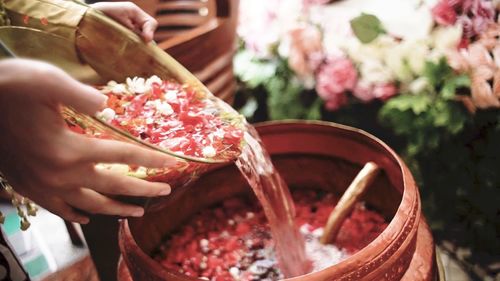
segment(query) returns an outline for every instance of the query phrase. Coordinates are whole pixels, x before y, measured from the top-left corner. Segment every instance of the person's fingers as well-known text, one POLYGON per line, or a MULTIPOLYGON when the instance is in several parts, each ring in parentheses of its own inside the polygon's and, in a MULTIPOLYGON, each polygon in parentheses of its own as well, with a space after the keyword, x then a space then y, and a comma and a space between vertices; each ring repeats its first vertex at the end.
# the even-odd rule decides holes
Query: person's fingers
POLYGON ((120 18, 119 22, 129 29, 135 32, 136 32, 136 28, 131 18, 127 17, 122 17, 124 18, 120 18))
POLYGON ((85 85, 75 80, 67 83, 68 84, 61 85, 61 95, 59 95, 59 99, 62 104, 72 107, 79 112, 87 114, 93 116, 100 110, 104 107, 107 99, 107 97, 91 86, 85 85))
POLYGON ((142 28, 141 27, 142 32, 141 34, 145 42, 149 42, 153 40, 154 36, 154 33, 158 25, 158 22, 154 19, 152 18, 143 23, 142 28))
POLYGON ((107 97, 94 88, 77 81, 61 69, 53 67, 41 75, 45 75, 38 78, 45 82, 40 84, 42 89, 47 93, 47 98, 53 100, 58 103, 62 103, 65 105, 70 106, 80 112, 93 115, 104 107, 107 97))
POLYGON ((83 161, 90 161, 96 163, 117 163, 130 164, 153 168, 161 168, 173 166, 177 163, 177 159, 175 157, 156 151, 133 144, 112 140, 99 139, 82 136, 84 139, 81 148, 85 150, 82 154, 84 158, 83 161))
POLYGON ((124 175, 117 174, 111 171, 103 169, 96 169, 96 170, 92 177, 84 181, 86 186, 100 193, 112 195, 118 195, 139 196, 150 197, 168 195, 172 191, 169 184, 157 182, 151 182, 124 175))
POLYGON ((85 188, 81 188, 79 189, 64 195, 64 200, 73 207, 91 214, 116 215, 126 217, 128 216, 137 217, 143 216, 145 210, 141 207, 117 201, 92 190, 85 188))
POLYGON ((150 42, 153 38, 154 32, 156 29, 158 24, 156 20, 144 11, 134 3, 130 2, 103 2, 99 3, 91 4, 92 7, 102 11, 107 15, 128 28, 136 33, 142 37, 146 42, 150 42))
POLYGON ((47 96, 48 98, 53 100, 58 103, 73 107, 76 110, 86 114, 93 115, 103 108, 107 99, 107 97, 96 89, 90 86, 84 84, 76 80, 60 69, 54 69, 53 73, 48 73, 46 79, 44 79, 45 83, 42 83, 42 88, 46 88, 47 96))
POLYGON ((132 21, 136 24, 138 29, 140 30, 140 34, 143 38, 145 42, 149 42, 153 40, 154 33, 158 25, 158 23, 155 19, 140 8, 135 4, 130 7, 130 16, 132 21))
POLYGON ((37 196, 36 204, 44 208, 54 214, 59 216, 65 220, 82 224, 86 224, 89 222, 89 218, 74 209, 60 198, 43 196, 37 196))

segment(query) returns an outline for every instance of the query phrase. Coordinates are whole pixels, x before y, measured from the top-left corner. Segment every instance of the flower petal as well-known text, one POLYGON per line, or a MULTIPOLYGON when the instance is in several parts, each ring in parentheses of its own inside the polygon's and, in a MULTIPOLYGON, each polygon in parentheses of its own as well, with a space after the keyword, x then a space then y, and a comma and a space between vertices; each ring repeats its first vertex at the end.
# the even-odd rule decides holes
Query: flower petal
POLYGON ((480 108, 500 107, 500 102, 498 98, 494 95, 492 89, 487 81, 474 76, 472 79, 472 99, 475 105, 480 108))

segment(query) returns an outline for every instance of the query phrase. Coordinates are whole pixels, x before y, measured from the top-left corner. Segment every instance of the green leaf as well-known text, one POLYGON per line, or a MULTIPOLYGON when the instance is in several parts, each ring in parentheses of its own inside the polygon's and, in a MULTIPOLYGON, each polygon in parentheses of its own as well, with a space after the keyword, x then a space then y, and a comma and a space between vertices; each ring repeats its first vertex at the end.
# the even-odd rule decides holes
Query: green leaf
POLYGON ((453 70, 448 64, 445 57, 441 57, 438 62, 426 61, 424 70, 423 74, 428 80, 432 86, 436 87, 440 87, 443 81, 453 74, 453 70))
POLYGON ((247 87, 251 88, 255 88, 266 83, 270 79, 276 75, 277 67, 277 63, 272 60, 264 60, 255 58, 250 51, 243 50, 237 53, 234 60, 234 68, 236 76, 242 81, 246 83, 247 87))
POLYGON ((440 95, 445 99, 453 99, 455 96, 456 90, 457 88, 455 87, 457 86, 452 83, 445 83, 445 84, 441 90, 440 95))
POLYGON ((463 132, 462 131, 466 125, 469 119, 468 113, 465 112, 461 106, 456 103, 452 103, 454 104, 449 104, 450 109, 450 117, 448 125, 448 131, 453 134, 457 134, 461 132, 463 132))
POLYGON ((320 120, 322 116, 321 114, 321 110, 323 103, 320 98, 317 98, 314 102, 309 110, 306 115, 305 118, 309 120, 320 120))
POLYGON ((440 93, 442 97, 449 100, 454 99, 457 89, 462 88, 469 88, 471 83, 470 79, 467 75, 463 74, 463 75, 454 76, 448 79, 444 82, 444 85, 440 93))
POLYGON ((415 95, 403 94, 392 98, 388 101, 384 107, 386 107, 386 110, 396 109, 402 111, 411 109, 417 115, 425 111, 432 103, 432 98, 427 95, 415 95))
POLYGON ((470 87, 471 85, 471 81, 469 76, 465 74, 461 74, 461 75, 454 76, 451 80, 451 82, 457 87, 455 88, 470 87))
POLYGON ((433 125, 437 127, 446 127, 451 120, 451 114, 446 105, 441 102, 437 102, 429 113, 432 117, 433 121, 433 125))
POLYGON ((366 44, 371 42, 377 38, 381 34, 385 33, 385 31, 380 20, 376 16, 369 14, 362 13, 361 15, 351 20, 350 23, 352 29, 357 38, 363 43, 366 44))
POLYGON ((283 76, 277 75, 267 82, 266 87, 268 94, 268 105, 269 115, 272 120, 295 119, 303 118, 305 108, 300 101, 300 95, 303 89, 299 82, 293 79, 290 80, 283 76))

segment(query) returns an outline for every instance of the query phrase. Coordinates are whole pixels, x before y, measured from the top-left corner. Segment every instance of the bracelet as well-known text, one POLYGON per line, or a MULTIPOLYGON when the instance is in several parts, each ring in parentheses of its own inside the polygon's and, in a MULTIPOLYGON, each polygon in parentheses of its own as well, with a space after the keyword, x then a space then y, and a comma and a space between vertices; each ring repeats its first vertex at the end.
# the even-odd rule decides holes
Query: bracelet
MULTIPOLYGON (((23 197, 16 193, 12 187, 5 178, 5 177, 0 171, 0 185, 7 193, 11 198, 11 203, 17 210, 17 215, 21 218, 20 225, 20 229, 24 231, 28 229, 31 224, 28 219, 28 216, 36 216, 37 211, 38 209, 34 202, 27 198, 23 197)), ((0 210, 0 224, 3 224, 5 220, 4 214, 0 210)))

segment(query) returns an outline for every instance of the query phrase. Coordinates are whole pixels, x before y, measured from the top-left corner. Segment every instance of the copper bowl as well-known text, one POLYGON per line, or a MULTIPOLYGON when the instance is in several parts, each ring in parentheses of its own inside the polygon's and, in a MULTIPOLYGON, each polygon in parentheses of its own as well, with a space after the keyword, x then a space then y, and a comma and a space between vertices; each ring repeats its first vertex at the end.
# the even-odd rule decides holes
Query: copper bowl
MULTIPOLYGON (((421 207, 418 189, 408 168, 394 151, 380 140, 363 131, 349 127, 326 122, 293 121, 263 123, 257 126, 258 131, 277 168, 291 188, 319 188, 341 195, 364 164, 370 160, 378 164, 383 171, 372 185, 364 198, 367 204, 381 213, 390 223, 381 235, 364 248, 344 261, 320 271, 289 279, 292 280, 406 280, 419 281, 436 279, 434 243, 428 227, 421 213, 421 207)), ((220 165, 211 169, 193 184, 188 187, 174 191, 163 209, 147 214, 141 218, 133 218, 121 221, 119 233, 119 243, 123 259, 119 271, 119 280, 127 280, 128 270, 134 280, 200 280, 165 268, 149 256, 160 243, 166 234, 173 231, 193 214, 227 198, 245 193, 250 194, 251 190, 234 165, 220 165)))

